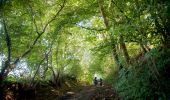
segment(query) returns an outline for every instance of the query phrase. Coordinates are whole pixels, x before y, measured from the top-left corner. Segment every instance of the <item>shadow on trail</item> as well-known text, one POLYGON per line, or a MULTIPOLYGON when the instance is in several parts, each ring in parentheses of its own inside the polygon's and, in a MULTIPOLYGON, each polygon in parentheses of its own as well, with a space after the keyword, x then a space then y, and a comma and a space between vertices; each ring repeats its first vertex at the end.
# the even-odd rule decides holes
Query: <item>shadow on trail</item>
POLYGON ((96 86, 90 85, 92 86, 85 86, 79 91, 74 92, 70 91, 65 94, 65 95, 60 98, 62 100, 120 100, 119 96, 111 89, 111 86, 96 86))

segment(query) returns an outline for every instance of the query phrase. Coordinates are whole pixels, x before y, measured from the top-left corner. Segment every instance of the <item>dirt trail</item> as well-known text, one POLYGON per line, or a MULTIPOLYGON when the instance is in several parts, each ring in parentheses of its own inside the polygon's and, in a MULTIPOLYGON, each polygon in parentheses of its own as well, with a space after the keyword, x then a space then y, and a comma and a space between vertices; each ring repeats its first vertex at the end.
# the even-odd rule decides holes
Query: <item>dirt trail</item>
POLYGON ((43 85, 44 84, 38 85, 35 89, 29 88, 22 88, 18 86, 19 88, 19 89, 15 86, 17 86, 17 83, 8 83, 3 87, 1 88, 0 93, 1 91, 0 95, 1 95, 0 98, 2 98, 2 100, 5 100, 6 96, 7 97, 13 98, 9 100, 120 100, 118 95, 114 91, 110 85, 96 86, 92 85, 86 86, 75 85, 74 87, 67 87, 59 89, 57 88, 52 87, 47 84, 43 85), (3 93, 2 96, 1 93, 2 93, 3 93))
POLYGON ((117 94, 111 89, 111 86, 94 86, 90 85, 92 86, 84 86, 80 91, 74 92, 70 91, 65 94, 61 99, 64 100, 119 100, 119 98, 117 94))

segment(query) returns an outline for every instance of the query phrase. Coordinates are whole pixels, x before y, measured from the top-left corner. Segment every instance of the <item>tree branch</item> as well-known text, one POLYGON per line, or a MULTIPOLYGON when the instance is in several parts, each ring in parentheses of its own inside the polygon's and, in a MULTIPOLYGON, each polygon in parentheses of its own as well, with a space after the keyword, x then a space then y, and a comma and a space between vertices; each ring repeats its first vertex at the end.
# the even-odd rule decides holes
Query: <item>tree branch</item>
POLYGON ((51 20, 49 20, 43 29, 42 32, 39 32, 38 36, 35 38, 32 44, 29 49, 25 51, 22 55, 15 60, 14 64, 17 64, 20 59, 21 59, 31 52, 33 48, 39 39, 45 32, 48 25, 53 22, 63 9, 65 5, 66 1, 67 0, 64 0, 64 1, 60 8, 51 20))
POLYGON ((130 19, 127 15, 125 15, 123 10, 112 0, 111 1, 119 10, 126 18, 127 20, 131 20, 130 19))
POLYGON ((103 28, 105 29, 100 29, 94 28, 86 27, 79 25, 76 26, 83 28, 84 29, 95 31, 105 31, 107 29, 103 28))
POLYGON ((107 30, 108 28, 109 30, 109 24, 108 20, 104 11, 104 8, 102 4, 104 4, 104 1, 102 0, 98 0, 98 3, 101 14, 104 20, 104 24, 107 30))
POLYGON ((64 0, 62 5, 60 5, 60 9, 58 11, 53 17, 52 19, 48 21, 46 25, 44 27, 41 33, 39 34, 43 34, 45 31, 47 27, 51 22, 55 20, 57 16, 58 16, 65 6, 66 0, 64 0))
POLYGON ((37 24, 35 19, 33 9, 29 3, 27 1, 28 5, 28 6, 30 10, 28 12, 32 13, 31 14, 31 17, 33 22, 35 26, 36 32, 38 35, 40 34, 38 30, 37 24))

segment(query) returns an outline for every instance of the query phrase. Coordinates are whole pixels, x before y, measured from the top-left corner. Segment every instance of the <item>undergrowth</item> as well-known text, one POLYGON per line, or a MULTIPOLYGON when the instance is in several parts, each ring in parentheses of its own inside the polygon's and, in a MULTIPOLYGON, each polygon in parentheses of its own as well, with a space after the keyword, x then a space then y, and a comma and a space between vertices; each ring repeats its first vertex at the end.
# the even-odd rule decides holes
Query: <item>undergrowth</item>
POLYGON ((112 73, 113 75, 107 77, 113 77, 113 79, 112 83, 113 87, 119 94, 122 98, 122 99, 139 100, 147 99, 152 100, 167 100, 168 98, 170 99, 170 75, 170 49, 162 49, 157 48, 153 49, 144 55, 145 56, 140 59, 139 59, 129 66, 129 68, 125 70, 126 69, 121 69, 121 71, 112 73))

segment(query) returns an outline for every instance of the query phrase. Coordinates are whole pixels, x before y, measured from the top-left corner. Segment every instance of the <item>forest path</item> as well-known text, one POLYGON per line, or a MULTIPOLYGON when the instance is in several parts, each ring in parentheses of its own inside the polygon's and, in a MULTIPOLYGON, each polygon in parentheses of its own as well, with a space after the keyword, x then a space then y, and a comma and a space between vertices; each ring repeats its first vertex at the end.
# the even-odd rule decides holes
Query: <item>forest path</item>
POLYGON ((96 86, 93 85, 89 86, 84 86, 81 90, 73 92, 74 91, 69 91, 60 99, 65 100, 119 100, 119 98, 117 94, 112 90, 111 86, 103 85, 105 86, 96 86))

